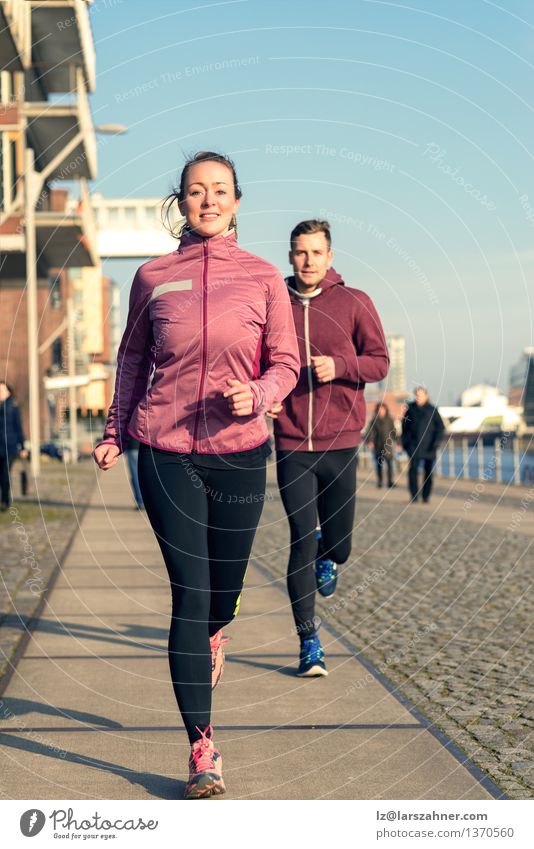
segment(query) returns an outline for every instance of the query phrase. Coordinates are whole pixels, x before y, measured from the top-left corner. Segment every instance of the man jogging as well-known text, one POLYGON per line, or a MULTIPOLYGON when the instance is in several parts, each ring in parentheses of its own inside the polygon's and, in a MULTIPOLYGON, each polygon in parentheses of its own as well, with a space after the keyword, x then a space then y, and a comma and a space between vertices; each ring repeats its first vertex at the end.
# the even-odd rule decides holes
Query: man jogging
POLYGON ((301 641, 298 676, 327 675, 323 650, 316 632, 315 605, 316 588, 325 597, 331 596, 336 588, 338 564, 346 562, 350 555, 355 506, 356 472, 356 450, 365 421, 364 387, 366 382, 380 382, 388 372, 389 358, 380 320, 369 296, 360 290, 346 287, 343 280, 330 266, 333 258, 328 221, 308 220, 298 224, 292 231, 289 258, 295 274, 287 279, 300 352, 301 368, 297 386, 282 404, 273 405, 269 414, 274 420, 278 484, 290 525, 291 543, 287 582, 296 629, 301 641), (322 529, 316 534, 317 518, 322 529))

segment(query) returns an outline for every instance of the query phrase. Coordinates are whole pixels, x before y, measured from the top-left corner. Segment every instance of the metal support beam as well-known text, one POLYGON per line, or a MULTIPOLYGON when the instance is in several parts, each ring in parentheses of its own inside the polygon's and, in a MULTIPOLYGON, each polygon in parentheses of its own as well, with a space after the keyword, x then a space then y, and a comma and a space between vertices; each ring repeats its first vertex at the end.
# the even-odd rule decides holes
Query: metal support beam
POLYGON ((76 372, 75 359, 75 314, 73 297, 69 296, 67 300, 68 342, 69 404, 70 444, 70 462, 76 463, 78 459, 77 399, 77 390, 74 380, 76 372))
POLYGON ((60 324, 44 342, 40 345, 38 349, 38 353, 41 354, 50 347, 50 346, 63 332, 68 326, 68 320, 66 317, 60 324))
POLYGON ((33 149, 25 148, 24 201, 24 219, 26 262, 27 324, 28 342, 29 419, 30 431, 29 436, 31 456, 31 469, 33 477, 37 478, 40 473, 40 384, 38 334, 37 264, 36 233, 35 211, 39 195, 46 180, 61 163, 76 147, 82 139, 82 133, 78 132, 41 172, 36 172, 33 149))
POLYGON ((25 227, 27 318, 28 348, 29 411, 29 436, 31 456, 31 470, 35 479, 40 475, 40 437, 39 382, 38 329, 37 279, 36 258, 35 198, 34 173, 34 154, 32 149, 27 148, 25 152, 25 169, 24 192, 25 210, 24 221, 25 227))

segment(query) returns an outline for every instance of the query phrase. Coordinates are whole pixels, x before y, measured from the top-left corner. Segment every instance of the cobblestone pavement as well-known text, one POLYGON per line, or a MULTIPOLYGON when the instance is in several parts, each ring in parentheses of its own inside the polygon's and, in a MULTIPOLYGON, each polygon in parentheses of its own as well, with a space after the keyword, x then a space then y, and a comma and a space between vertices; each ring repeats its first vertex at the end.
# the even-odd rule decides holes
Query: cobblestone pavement
MULTIPOLYGON (((533 538, 513 523, 505 530, 467 518, 462 500, 456 498, 457 517, 439 515, 434 499, 430 505, 408 505, 404 490, 386 490, 380 500, 371 480, 358 485, 358 501, 351 560, 341 568, 336 596, 318 601, 317 611, 326 623, 333 625, 404 694, 504 789, 512 799, 533 798, 534 783, 534 676, 532 665, 534 610, 532 587, 533 538)), ((254 557, 275 576, 285 575, 289 537, 286 520, 277 492, 271 465, 268 496, 254 548, 254 557)))
POLYGON ((43 462, 38 485, 31 483, 27 497, 20 496, 18 464, 14 465, 12 471, 14 501, 10 509, 0 515, 0 680, 8 668, 9 662, 24 634, 20 627, 20 618, 27 623, 34 613, 73 532, 78 527, 78 520, 96 479, 94 462, 88 460, 71 467, 57 461, 43 462))

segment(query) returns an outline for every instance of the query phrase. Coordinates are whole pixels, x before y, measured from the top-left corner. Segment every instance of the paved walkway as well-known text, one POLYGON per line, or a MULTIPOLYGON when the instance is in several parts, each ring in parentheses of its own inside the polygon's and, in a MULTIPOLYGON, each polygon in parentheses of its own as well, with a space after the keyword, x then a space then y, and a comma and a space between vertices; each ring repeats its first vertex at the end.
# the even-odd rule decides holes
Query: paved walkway
MULTIPOLYGON (((133 511, 123 463, 102 475, 56 582, 0 702, 1 746, 0 797, 6 799, 180 799, 183 793, 188 747, 171 688, 165 649, 170 611, 168 583, 159 552, 145 515, 133 511)), ((215 693, 213 720, 224 759, 228 798, 276 799, 489 799, 499 795, 500 790, 418 712, 395 696, 375 668, 358 656, 352 644, 325 627, 322 632, 330 675, 322 680, 301 680, 294 677, 296 644, 283 581, 270 571, 265 549, 267 528, 259 534, 239 618, 228 630, 231 640, 224 680, 215 693)))

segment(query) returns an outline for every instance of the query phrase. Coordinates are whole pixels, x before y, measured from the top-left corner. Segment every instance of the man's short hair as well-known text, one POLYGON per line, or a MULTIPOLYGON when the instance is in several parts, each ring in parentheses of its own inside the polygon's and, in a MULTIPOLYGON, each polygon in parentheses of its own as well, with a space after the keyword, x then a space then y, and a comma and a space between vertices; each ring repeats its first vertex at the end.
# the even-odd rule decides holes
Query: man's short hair
POLYGON ((323 232, 329 248, 331 248, 331 242, 330 225, 327 220, 311 219, 300 222, 294 227, 291 233, 290 240, 291 247, 292 249, 296 239, 301 235, 305 235, 323 232))

